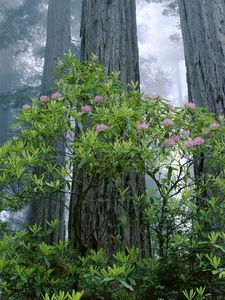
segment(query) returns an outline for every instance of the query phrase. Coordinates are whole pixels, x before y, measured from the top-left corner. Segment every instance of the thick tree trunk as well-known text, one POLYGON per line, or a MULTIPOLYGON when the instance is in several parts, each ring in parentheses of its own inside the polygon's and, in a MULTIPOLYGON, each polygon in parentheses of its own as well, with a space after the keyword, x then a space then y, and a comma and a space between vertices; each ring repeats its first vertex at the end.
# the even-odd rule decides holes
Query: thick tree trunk
MULTIPOLYGON (((42 81, 42 94, 49 94, 54 85, 56 66, 58 58, 63 58, 64 55, 70 48, 71 37, 70 32, 70 0, 49 0, 48 14, 47 19, 47 35, 43 76, 42 81)), ((57 219, 61 222, 57 227, 56 231, 46 240, 49 242, 56 242, 64 239, 65 231, 65 206, 64 208, 65 199, 63 193, 56 193, 48 199, 36 199, 31 202, 28 215, 29 223, 42 223, 44 228, 46 227, 46 221, 57 219)), ((62 153, 64 153, 64 148, 63 142, 58 142, 55 146, 59 153, 56 159, 57 164, 62 165, 64 162, 64 158, 62 153)))
MULTIPOLYGON (((187 70, 187 77, 189 100, 200 106, 206 107, 217 116, 221 115, 225 116, 225 70, 224 66, 225 62, 225 4, 224 0, 196 0, 192 1, 188 0, 179 0, 179 7, 184 46, 186 66, 187 70)), ((196 180, 202 180, 209 174, 218 176, 218 170, 213 170, 208 163, 206 154, 202 153, 201 158, 196 159, 194 169, 196 180)), ((202 191, 202 196, 197 202, 197 206, 201 208, 208 206, 206 199, 209 199, 213 196, 218 197, 218 190, 215 188, 209 188, 206 186, 202 191)), ((215 223, 208 221, 204 224, 204 231, 208 231, 222 229, 218 226, 220 219, 215 223)))
POLYGON ((225 60, 225 5, 224 0, 197 0, 193 1, 187 0, 179 0, 179 6, 181 21, 181 26, 183 37, 187 74, 188 89, 189 95, 189 100, 194 102, 199 106, 207 107, 210 111, 216 113, 216 115, 225 115, 225 70, 224 66, 225 60))
POLYGON ((5 49, 0 50, 0 64, 3 71, 0 74, 0 145, 4 143, 7 140, 9 132, 9 128, 10 106, 10 93, 12 88, 13 66, 13 51, 9 48, 5 49))
POLYGON ((81 60, 86 60, 90 58, 91 52, 98 56, 98 62, 104 65, 108 74, 114 71, 120 71, 122 81, 129 83, 131 80, 139 82, 139 68, 138 53, 137 38, 136 15, 135 0, 84 0, 82 8, 81 27, 81 60))
MULTIPOLYGON (((111 179, 104 179, 94 188, 89 190, 85 197, 81 197, 72 195, 71 200, 69 230, 69 235, 74 247, 82 254, 86 254, 88 250, 104 248, 109 256, 115 251, 127 247, 138 247, 142 252, 142 256, 148 256, 150 252, 149 245, 148 226, 144 224, 143 209, 135 205, 134 196, 139 196, 145 193, 145 177, 133 172, 128 174, 121 174, 122 187, 129 188, 129 199, 122 203, 119 200, 118 193, 111 179), (126 224, 122 225, 122 218, 126 224)), ((127 83, 132 80, 139 82, 139 70, 136 25, 136 13, 135 0, 84 0, 82 8, 81 33, 81 60, 88 60, 93 52, 98 58, 98 62, 104 65, 107 75, 112 71, 120 71, 120 76, 123 81, 127 83)), ((79 175, 75 169, 73 177, 81 179, 81 182, 73 185, 73 192, 82 195, 87 187, 90 180, 83 170, 79 175)))

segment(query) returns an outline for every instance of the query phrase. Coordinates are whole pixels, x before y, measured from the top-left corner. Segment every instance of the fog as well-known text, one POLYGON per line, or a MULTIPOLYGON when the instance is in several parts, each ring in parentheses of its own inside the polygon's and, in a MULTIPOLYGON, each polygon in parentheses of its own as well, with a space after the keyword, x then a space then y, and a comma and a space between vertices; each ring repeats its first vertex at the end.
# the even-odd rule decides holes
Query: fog
POLYGON ((159 94, 161 96, 168 99, 177 106, 181 105, 185 101, 187 97, 186 74, 184 58, 183 44, 180 30, 178 17, 174 16, 166 16, 162 14, 164 7, 162 4, 156 3, 148 3, 144 0, 137 0, 137 19, 138 37, 140 61, 141 83, 142 90, 151 95, 159 94), (177 38, 172 40, 171 36, 177 38))

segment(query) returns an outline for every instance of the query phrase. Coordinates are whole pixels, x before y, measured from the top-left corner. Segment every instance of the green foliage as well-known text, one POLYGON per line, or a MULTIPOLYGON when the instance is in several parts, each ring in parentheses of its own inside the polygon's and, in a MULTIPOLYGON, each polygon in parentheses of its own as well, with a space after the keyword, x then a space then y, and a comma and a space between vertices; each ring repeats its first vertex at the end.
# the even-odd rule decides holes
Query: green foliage
POLYGON ((89 255, 85 257, 77 256, 70 248, 69 244, 61 241, 57 244, 52 245, 48 245, 42 241, 45 236, 51 233, 55 226, 54 222, 49 223, 49 232, 43 232, 41 226, 35 225, 29 227, 27 231, 18 231, 13 234, 5 235, 0 241, 0 271, 1 275, 0 288, 5 300, 10 300, 41 299, 42 295, 45 300, 49 299, 54 300, 79 300, 85 293, 85 299, 94 299, 91 297, 99 297, 99 299, 135 299, 135 290, 140 291, 136 284, 140 284, 140 289, 144 290, 144 286, 142 282, 150 278, 152 274, 146 272, 146 268, 150 263, 141 259, 139 251, 135 249, 129 249, 115 253, 112 258, 108 258, 105 254, 104 250, 95 251, 91 250, 89 255), (84 290, 81 293, 69 292, 75 287, 79 290, 84 290), (145 274, 146 277, 141 276, 145 274))
MULTIPOLYGON (((67 245, 48 245, 32 237, 41 235, 40 229, 37 225, 29 230, 32 240, 25 232, 19 240, 17 234, 5 237, 2 241, 2 249, 1 265, 4 271, 1 284, 5 293, 12 293, 12 287, 16 288, 16 296, 31 292, 38 297, 50 289, 50 293, 65 290, 65 294, 72 290, 83 290, 87 298, 99 297, 103 299, 155 299, 203 299, 207 297, 214 299, 224 294, 224 232, 225 186, 224 182, 225 172, 224 146, 225 138, 224 118, 220 117, 215 120, 213 115, 202 109, 188 105, 184 107, 171 109, 165 99, 148 97, 137 91, 135 82, 126 87, 118 80, 117 72, 106 77, 103 67, 98 65, 94 61, 79 63, 70 52, 63 61, 59 61, 59 70, 60 78, 57 84, 62 95, 58 97, 50 96, 43 102, 36 98, 32 101, 32 107, 25 107, 18 119, 19 136, 0 147, 0 194, 1 198, 0 209, 18 209, 31 199, 44 197, 63 191, 79 181, 79 177, 71 178, 73 168, 88 175, 89 183, 77 196, 82 201, 90 189, 98 185, 106 178, 112 182, 117 197, 122 204, 130 200, 130 186, 124 186, 120 173, 133 171, 148 176, 152 186, 145 194, 134 197, 134 205, 143 208, 142 222, 148 224, 151 258, 141 259, 141 254, 132 249, 117 253, 112 257, 108 257, 107 249, 96 252, 91 251, 89 256, 77 258, 67 253, 67 245), (66 157, 59 162, 59 154, 54 146, 61 141, 66 144, 66 157), (16 257, 9 263, 5 261, 10 255, 16 257), (194 165, 198 171, 195 177, 192 170, 194 165), (30 258, 24 255, 31 250, 30 258), (30 289, 29 276, 33 277, 30 289), (35 173, 35 169, 41 170, 35 173)), ((126 229, 127 216, 120 216, 121 229, 126 229)), ((115 248, 127 246, 120 243, 120 235, 115 237, 115 248)))
POLYGON ((43 237, 50 234, 56 225, 55 222, 49 223, 49 230, 43 234, 41 226, 35 225, 31 226, 28 230, 24 232, 18 231, 13 234, 4 236, 0 241, 0 272, 1 276, 0 287, 5 298, 4 299, 41 299, 41 294, 57 292, 64 289, 69 290, 75 283, 75 279, 73 275, 75 271, 71 266, 73 261, 72 256, 72 252, 68 246, 68 243, 62 242, 62 241, 55 245, 48 245, 42 241, 43 237))
POLYGON ((50 298, 47 293, 43 299, 46 300, 80 300, 83 295, 83 292, 79 292, 75 293, 74 289, 72 293, 73 294, 67 293, 60 291, 58 295, 55 295, 55 294, 50 298))

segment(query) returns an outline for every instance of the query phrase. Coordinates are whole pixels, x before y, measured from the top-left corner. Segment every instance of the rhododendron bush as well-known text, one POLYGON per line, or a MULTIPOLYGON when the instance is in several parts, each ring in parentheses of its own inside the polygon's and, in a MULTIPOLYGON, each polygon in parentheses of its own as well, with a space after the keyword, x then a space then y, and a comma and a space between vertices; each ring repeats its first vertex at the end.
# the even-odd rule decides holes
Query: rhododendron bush
POLYGON ((92 179, 89 185, 96 186, 105 178, 112 180, 122 201, 128 194, 121 181, 121 172, 138 172, 145 175, 149 188, 144 195, 137 197, 136 204, 144 206, 144 217, 149 224, 151 248, 151 257, 160 263, 157 276, 161 286, 158 295, 166 296, 164 288, 168 285, 173 294, 191 286, 193 278, 202 284, 208 283, 208 277, 199 268, 205 264, 206 274, 211 274, 204 256, 207 251, 204 247, 213 251, 206 241, 211 231, 223 231, 225 224, 223 215, 225 190, 224 175, 225 169, 224 152, 225 130, 223 117, 215 117, 204 109, 198 108, 191 102, 182 107, 175 107, 159 96, 149 97, 136 90, 136 84, 132 83, 127 87, 119 81, 117 72, 106 77, 103 67, 93 61, 81 63, 68 54, 64 61, 59 61, 59 78, 56 90, 52 95, 32 99, 32 104, 25 104, 17 120, 18 136, 0 148, 0 163, 1 209, 18 209, 31 199, 62 191, 70 194, 72 183, 80 178, 73 178, 73 169, 83 169, 92 179), (59 154, 54 146, 59 140, 65 144, 65 158, 60 166, 55 157, 59 154), (199 251, 203 255, 200 262, 196 255, 199 251), (178 271, 171 273, 175 265, 178 271), (198 172, 194 175, 194 166, 198 172), (35 169, 42 170, 35 174, 35 169))

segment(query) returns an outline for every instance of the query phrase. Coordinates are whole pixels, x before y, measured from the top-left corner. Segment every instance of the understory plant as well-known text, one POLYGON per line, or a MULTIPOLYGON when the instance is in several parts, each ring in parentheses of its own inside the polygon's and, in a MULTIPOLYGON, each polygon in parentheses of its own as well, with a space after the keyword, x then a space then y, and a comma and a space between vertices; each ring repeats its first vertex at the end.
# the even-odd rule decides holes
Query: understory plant
MULTIPOLYGON (((82 240, 87 256, 80 254, 75 267, 68 270, 60 269, 59 274, 66 272, 66 278, 58 286, 56 292, 64 289, 66 294, 74 289, 84 290, 84 297, 107 299, 186 299, 200 296, 215 299, 224 293, 223 258, 224 241, 223 234, 224 227, 225 189, 224 177, 225 173, 224 145, 225 139, 224 118, 209 113, 206 109, 198 108, 192 103, 188 103, 182 107, 173 107, 167 100, 157 96, 152 98, 138 91, 135 83, 126 86, 118 80, 119 74, 115 72, 108 76, 104 72, 104 68, 93 61, 80 63, 69 52, 64 61, 59 61, 59 70, 60 78, 57 83, 57 91, 50 96, 43 95, 39 98, 34 98, 31 105, 25 104, 17 121, 18 136, 4 144, 0 149, 0 211, 6 209, 17 210, 30 200, 51 197, 60 192, 77 198, 76 209, 72 211, 65 205, 73 219, 79 220, 80 214, 90 206, 97 210, 95 201, 89 202, 90 191, 96 188, 107 179, 114 194, 116 206, 111 209, 102 223, 77 224, 70 236, 73 241, 77 238, 78 229, 85 231, 87 240, 82 240), (148 252, 126 248, 126 254, 121 252, 127 246, 125 233, 129 222, 135 222, 135 217, 144 227, 144 234, 149 239, 142 242, 147 244, 148 252), (124 185, 121 174, 133 172, 146 176, 148 189, 141 195, 131 196, 129 185, 124 185), (107 221, 113 216, 119 221, 114 226, 110 237, 113 242, 111 249, 89 249, 88 239, 91 235, 96 244, 108 227, 107 221), (59 153, 55 146, 59 140, 64 143, 65 153, 59 153), (81 175, 86 175, 86 184, 80 189, 73 188, 81 182, 81 175), (135 214, 132 221, 129 212, 140 211, 139 215, 135 214), (63 155, 65 159, 55 161, 56 155, 63 155), (215 246, 212 241, 214 235, 218 236, 215 246), (33 172, 38 169, 42 172, 33 172)), ((58 245, 43 245, 43 250, 38 243, 38 250, 48 251, 61 259, 63 254, 56 251, 58 245)), ((7 279, 1 283, 6 292, 11 276, 9 267, 7 279)), ((54 272, 50 273, 51 289, 54 293, 54 272)))

